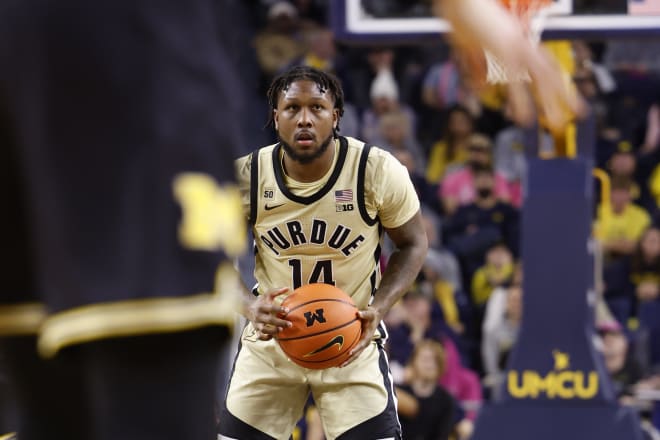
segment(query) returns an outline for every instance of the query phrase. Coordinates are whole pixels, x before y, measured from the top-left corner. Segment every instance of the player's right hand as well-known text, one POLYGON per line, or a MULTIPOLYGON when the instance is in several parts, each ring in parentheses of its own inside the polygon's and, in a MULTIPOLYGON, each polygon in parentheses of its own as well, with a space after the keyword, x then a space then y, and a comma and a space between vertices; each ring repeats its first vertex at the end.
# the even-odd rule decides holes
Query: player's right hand
POLYGON ((289 288, 284 287, 271 290, 271 291, 258 297, 250 303, 246 310, 245 314, 248 320, 251 321, 257 333, 258 339, 266 341, 272 339, 281 330, 292 326, 291 322, 277 316, 288 313, 288 309, 275 303, 275 298, 289 291, 289 288))

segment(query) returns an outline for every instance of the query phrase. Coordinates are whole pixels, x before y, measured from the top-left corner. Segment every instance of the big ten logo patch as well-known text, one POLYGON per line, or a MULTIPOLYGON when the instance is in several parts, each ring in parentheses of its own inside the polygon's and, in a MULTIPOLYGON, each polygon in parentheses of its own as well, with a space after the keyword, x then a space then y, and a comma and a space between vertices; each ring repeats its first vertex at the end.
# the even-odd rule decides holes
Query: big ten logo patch
POLYGON ((549 399, 591 399, 595 397, 599 389, 599 377, 597 371, 570 370, 570 354, 553 349, 554 366, 553 370, 544 375, 535 370, 509 371, 507 378, 507 391, 514 398, 520 399, 529 398, 534 399, 544 396, 549 399))
POLYGON ((341 212, 352 211, 354 210, 353 199, 353 189, 345 189, 343 190, 339 190, 335 191, 335 196, 336 212, 341 212))

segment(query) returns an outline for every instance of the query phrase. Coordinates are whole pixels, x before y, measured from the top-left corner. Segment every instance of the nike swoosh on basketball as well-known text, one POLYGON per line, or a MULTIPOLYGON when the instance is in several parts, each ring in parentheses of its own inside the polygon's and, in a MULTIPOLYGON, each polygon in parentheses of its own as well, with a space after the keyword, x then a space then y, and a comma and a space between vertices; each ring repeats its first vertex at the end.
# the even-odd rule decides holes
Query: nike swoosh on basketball
POLYGON ((344 340, 344 336, 342 335, 337 335, 331 340, 326 344, 311 352, 303 356, 304 357, 310 357, 330 348, 335 345, 339 345, 338 350, 340 350, 343 346, 344 340))
POLYGON ((272 205, 265 204, 265 210, 271 210, 279 207, 284 205, 284 203, 280 203, 282 204, 272 205))

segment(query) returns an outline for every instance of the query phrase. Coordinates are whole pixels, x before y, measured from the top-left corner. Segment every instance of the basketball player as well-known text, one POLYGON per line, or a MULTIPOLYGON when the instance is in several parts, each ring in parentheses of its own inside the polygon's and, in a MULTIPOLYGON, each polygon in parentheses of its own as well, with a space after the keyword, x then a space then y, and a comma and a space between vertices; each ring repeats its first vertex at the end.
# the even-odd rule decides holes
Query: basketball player
POLYGON ((427 240, 421 218, 419 202, 405 167, 384 150, 338 134, 343 108, 343 92, 335 77, 309 67, 296 67, 275 78, 267 93, 279 142, 262 148, 236 161, 238 180, 244 196, 244 211, 251 224, 255 239, 255 276, 258 283, 252 293, 246 293, 245 315, 249 322, 243 333, 219 426, 222 439, 288 439, 309 395, 313 396, 328 439, 401 439, 391 379, 383 347, 387 335, 381 321, 389 309, 409 288, 423 264, 427 249, 427 240), (323 282, 335 285, 350 295, 358 306, 363 329, 362 337, 342 367, 322 370, 305 369, 288 360, 273 337, 290 322, 276 316, 283 311, 278 296, 310 282, 323 282), (384 231, 398 247, 391 256, 381 280, 379 263, 380 243, 384 231))
MULTIPOLYGON (((225 160, 242 141, 235 125, 222 123, 237 117, 237 104, 244 98, 221 34, 231 34, 241 23, 225 9, 235 2, 210 0, 114 0, 110 2, 82 0, 7 0, 0 4, 0 195, 4 228, 0 274, 0 347, 19 410, 18 432, 21 440, 65 439, 82 440, 210 439, 215 437, 214 405, 220 353, 227 344, 233 313, 223 300, 232 288, 231 271, 223 252, 206 251, 216 246, 228 251, 245 239, 237 233, 183 247, 177 233, 189 239, 175 195, 186 209, 190 204, 185 195, 198 194, 206 181, 233 182, 233 163, 225 160)), ((222 212, 225 225, 246 225, 239 207, 233 211, 229 193, 217 192, 227 201, 222 212)))

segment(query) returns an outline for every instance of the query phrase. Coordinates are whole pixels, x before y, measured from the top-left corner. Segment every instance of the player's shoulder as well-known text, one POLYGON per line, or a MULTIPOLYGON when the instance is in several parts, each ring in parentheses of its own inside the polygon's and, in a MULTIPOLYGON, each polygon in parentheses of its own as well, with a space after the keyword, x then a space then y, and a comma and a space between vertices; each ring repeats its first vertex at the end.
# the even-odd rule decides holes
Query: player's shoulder
POLYGON ((273 150, 277 144, 272 144, 253 150, 253 151, 234 160, 234 169, 238 182, 249 182, 251 178, 253 159, 258 159, 259 163, 265 155, 271 156, 273 150))
POLYGON ((376 166, 392 160, 397 161, 396 158, 387 151, 375 145, 368 144, 358 139, 351 137, 345 137, 349 150, 356 153, 360 156, 365 152, 365 148, 368 148, 367 163, 368 167, 376 166))
POLYGON ((241 156, 234 160, 234 166, 236 171, 240 173, 242 169, 244 171, 249 171, 252 166, 253 158, 257 158, 260 160, 265 157, 271 157, 273 149, 278 145, 276 144, 272 144, 270 145, 264 146, 256 149, 247 154, 241 156))
POLYGON ((273 149, 279 144, 276 143, 257 148, 246 154, 235 159, 235 163, 237 166, 248 163, 249 165, 256 154, 259 157, 263 157, 264 155, 268 155, 272 154, 273 149))

